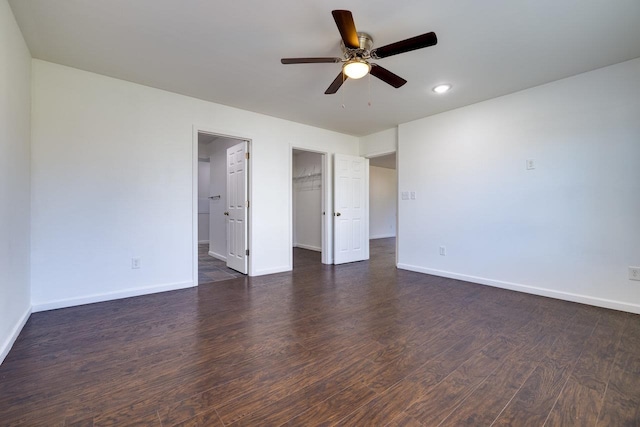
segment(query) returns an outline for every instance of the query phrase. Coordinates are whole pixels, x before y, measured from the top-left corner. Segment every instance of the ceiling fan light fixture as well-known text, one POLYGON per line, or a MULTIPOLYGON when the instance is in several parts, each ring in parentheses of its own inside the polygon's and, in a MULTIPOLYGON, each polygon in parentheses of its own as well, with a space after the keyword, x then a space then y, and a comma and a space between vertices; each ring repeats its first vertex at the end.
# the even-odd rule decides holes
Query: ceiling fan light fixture
POLYGON ((371 66, 368 62, 362 59, 358 58, 354 58, 346 62, 343 66, 343 71, 346 76, 352 79, 359 79, 363 77, 369 73, 371 66))
POLYGON ((437 38, 435 33, 431 32, 395 42, 384 46, 373 49, 373 38, 367 33, 357 32, 352 14, 349 10, 332 10, 332 15, 342 39, 340 45, 342 52, 342 57, 317 57, 281 58, 281 64, 288 64, 342 63, 341 71, 336 77, 324 93, 328 95, 335 94, 347 79, 359 79, 369 74, 397 89, 406 84, 406 80, 376 63, 371 63, 367 60, 376 60, 432 46, 437 44, 437 38))
POLYGON ((435 93, 439 94, 443 94, 449 91, 452 87, 452 85, 450 84, 441 84, 436 86, 432 89, 435 93))

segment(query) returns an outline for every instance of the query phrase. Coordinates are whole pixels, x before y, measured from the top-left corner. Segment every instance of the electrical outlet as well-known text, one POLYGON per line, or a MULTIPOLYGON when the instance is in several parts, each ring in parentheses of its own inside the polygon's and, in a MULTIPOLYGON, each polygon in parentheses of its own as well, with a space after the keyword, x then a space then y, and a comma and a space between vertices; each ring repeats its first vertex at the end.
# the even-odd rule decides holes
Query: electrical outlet
POLYGON ((640 281, 640 267, 629 267, 629 280, 633 280, 640 281))
POLYGON ((132 258, 131 261, 131 268, 134 269, 140 269, 141 265, 141 261, 140 258, 132 258))
POLYGON ((439 249, 439 254, 442 256, 446 256, 446 247, 444 246, 440 246, 439 249))

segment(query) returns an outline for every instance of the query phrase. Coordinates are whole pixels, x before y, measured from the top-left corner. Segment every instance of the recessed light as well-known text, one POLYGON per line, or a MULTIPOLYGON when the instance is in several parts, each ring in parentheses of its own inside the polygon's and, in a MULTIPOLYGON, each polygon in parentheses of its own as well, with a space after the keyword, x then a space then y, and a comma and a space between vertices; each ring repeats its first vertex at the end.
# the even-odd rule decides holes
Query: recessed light
POLYGON ((452 87, 452 85, 450 84, 442 84, 436 86, 432 89, 435 93, 442 94, 443 94, 449 91, 452 87))

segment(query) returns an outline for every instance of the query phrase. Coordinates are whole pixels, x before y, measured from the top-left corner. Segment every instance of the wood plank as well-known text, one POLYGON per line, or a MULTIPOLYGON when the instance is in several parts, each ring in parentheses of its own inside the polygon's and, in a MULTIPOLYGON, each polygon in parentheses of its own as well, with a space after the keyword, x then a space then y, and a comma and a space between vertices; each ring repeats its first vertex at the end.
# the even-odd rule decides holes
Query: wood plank
POLYGON ((505 362, 471 393, 441 422, 441 426, 488 426, 492 423, 530 375, 535 367, 529 360, 510 360, 505 362))
MULTIPOLYGON (((598 419, 598 415, 602 406, 602 394, 596 390, 587 386, 580 384, 578 380, 574 378, 570 378, 564 388, 548 417, 545 423, 548 426, 596 426, 598 419)), ((604 424, 607 425, 617 425, 615 424, 604 424)))
POLYGON ((625 394, 620 393, 615 390, 607 390, 598 419, 597 426, 632 426, 636 427, 640 425, 640 400, 631 397, 625 394))
POLYGON ((192 417, 182 422, 171 425, 174 427, 224 427, 224 425, 217 414, 214 408, 210 410, 192 417))
POLYGON ((549 415, 545 425, 596 425, 603 403, 603 399, 616 353, 626 320, 621 318, 617 321, 606 320, 599 323, 587 341, 584 349, 571 375, 549 415))
POLYGON ((118 414, 107 414, 94 418, 93 423, 94 427, 114 427, 126 425, 133 425, 133 424, 149 426, 156 426, 163 427, 157 411, 144 414, 126 414, 122 415, 118 414))
POLYGON ((404 411, 390 421, 385 427, 421 427, 425 425, 413 417, 409 415, 404 411))
POLYGON ((490 344, 460 366, 442 381, 426 393, 421 396, 404 411, 410 416, 426 425, 438 425, 469 395, 490 375, 501 365, 503 360, 509 356, 517 347, 516 342, 501 336, 495 339, 490 344))
POLYGON ((543 359, 533 371, 519 390, 493 424, 497 426, 503 425, 507 426, 517 424, 537 426, 543 425, 565 385, 577 360, 582 352, 585 343, 590 334, 586 328, 578 332, 569 332, 559 337, 553 344, 543 359))
POLYGON ((334 426, 345 426, 384 425, 395 417, 399 416, 403 411, 407 407, 412 403, 414 396, 419 395, 422 391, 419 384, 413 383, 407 380, 403 380, 390 388, 381 395, 373 399, 364 405, 358 408, 352 408, 352 410, 346 417, 339 419, 334 419, 328 424, 334 426))
MULTIPOLYGON (((324 360, 315 360, 308 364, 302 369, 292 374, 284 373, 275 377, 276 381, 263 385, 259 388, 251 388, 243 394, 216 407, 222 421, 227 425, 237 421, 246 416, 256 412, 266 405, 271 405, 291 395, 297 390, 303 389, 327 377, 340 372, 342 367, 341 362, 345 362, 341 353, 337 353, 324 360)), ((371 346, 365 345, 360 346, 362 354, 375 353, 379 348, 379 343, 371 342, 371 346)), ((364 366, 370 362, 364 358, 356 361, 349 369, 355 366, 364 366)), ((351 371, 350 375, 355 376, 359 370, 351 371)), ((299 414, 301 410, 296 414, 292 414, 291 418, 299 414)))
MULTIPOLYGON (((626 351, 630 348, 627 344, 623 350, 618 351, 610 375, 607 389, 605 393, 601 409, 598 420, 598 425, 640 425, 640 389, 638 379, 640 376, 640 356, 637 352, 632 354, 626 351)), ((628 332, 640 330, 640 328, 633 327, 624 332, 628 338, 628 332)), ((636 341, 636 345, 640 344, 635 338, 630 338, 630 341, 636 341)))
POLYGON ((355 408, 359 408, 373 399, 376 394, 364 384, 360 383, 355 383, 305 411, 288 421, 285 425, 292 426, 306 426, 316 424, 323 424, 328 425, 349 415, 355 408))
POLYGON ((534 319, 518 330, 512 336, 514 342, 520 342, 521 346, 503 362, 499 368, 495 371, 472 392, 442 421, 441 425, 448 426, 457 426, 466 425, 470 426, 485 425, 490 425, 501 412, 532 373, 544 356, 551 348, 560 334, 559 330, 545 326, 534 319))
POLYGON ((269 405, 262 406, 248 416, 234 423, 234 426, 277 425, 281 425, 297 417, 311 408, 326 401, 332 397, 338 395, 342 398, 356 397, 345 394, 344 390, 359 392, 357 396, 359 402, 363 402, 369 397, 373 397, 374 393, 362 386, 369 378, 371 361, 363 360, 358 361, 347 368, 336 372, 292 393, 281 399, 269 405))
POLYGON ((577 383, 594 390, 602 396, 604 394, 608 378, 621 337, 623 328, 624 322, 612 325, 604 323, 598 325, 591 336, 589 338, 572 374, 577 383))
POLYGON ((386 391, 380 396, 354 412, 345 418, 339 421, 340 425, 348 426, 367 425, 383 425, 399 415, 439 383, 448 375, 485 346, 491 335, 489 332, 477 329, 469 330, 471 334, 464 337, 452 346, 443 351, 414 371, 407 377, 386 391))

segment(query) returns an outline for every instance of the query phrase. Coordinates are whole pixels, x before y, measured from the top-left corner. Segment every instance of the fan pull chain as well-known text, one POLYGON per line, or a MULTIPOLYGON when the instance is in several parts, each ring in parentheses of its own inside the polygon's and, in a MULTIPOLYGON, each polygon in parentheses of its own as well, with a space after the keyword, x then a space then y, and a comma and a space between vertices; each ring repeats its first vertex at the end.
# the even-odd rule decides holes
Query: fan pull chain
MULTIPOLYGON (((344 109, 346 108, 344 102, 344 88, 341 92, 341 108, 344 109)), ((343 85, 344 85, 345 79, 345 74, 343 69, 342 74, 343 85)))
POLYGON ((371 75, 369 72, 368 77, 368 106, 370 107, 372 106, 371 99, 371 75))

